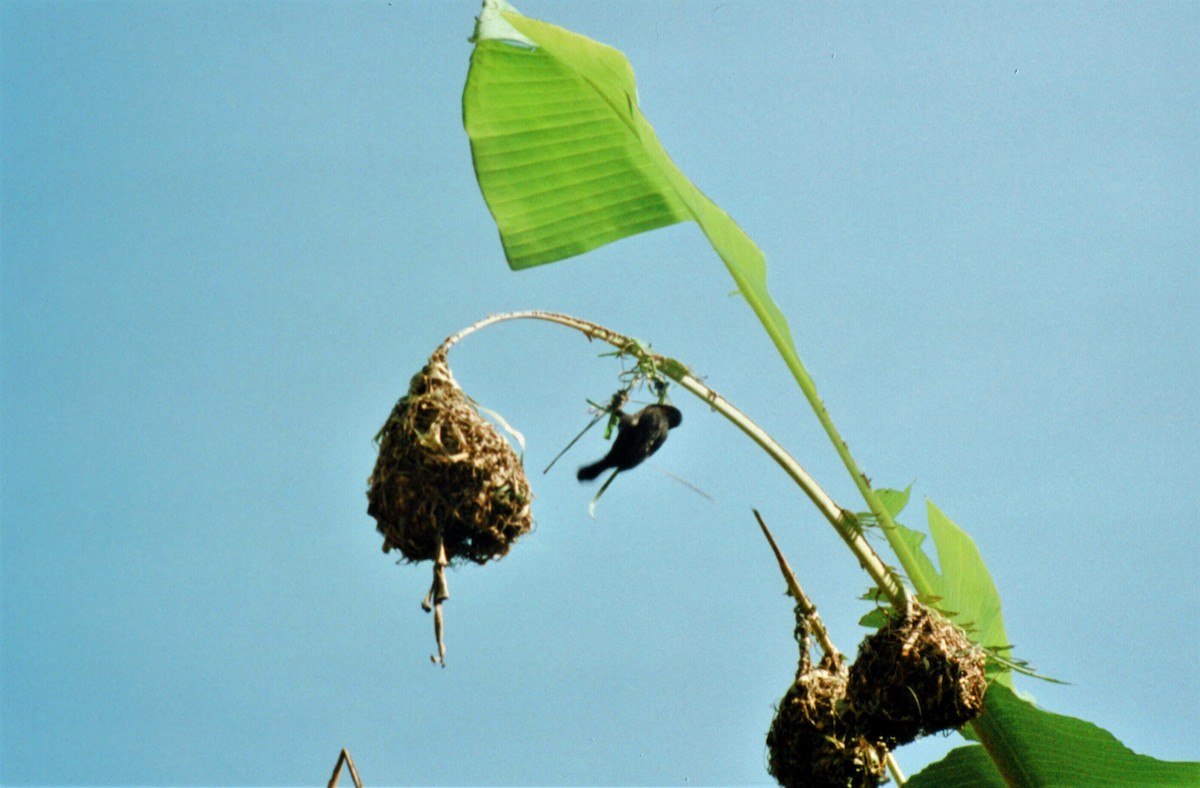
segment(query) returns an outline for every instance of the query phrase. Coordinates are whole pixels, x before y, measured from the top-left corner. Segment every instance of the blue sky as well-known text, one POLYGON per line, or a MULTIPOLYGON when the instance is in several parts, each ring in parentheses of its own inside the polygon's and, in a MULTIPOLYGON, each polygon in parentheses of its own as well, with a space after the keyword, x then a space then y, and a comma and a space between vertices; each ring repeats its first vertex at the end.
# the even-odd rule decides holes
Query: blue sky
MULTIPOLYGON (((0 782, 7 784, 309 784, 327 779, 341 747, 349 747, 367 784, 768 784, 763 736, 796 667, 789 602, 749 508, 760 508, 843 651, 855 650, 867 578, 802 495, 734 429, 680 392, 685 421, 652 463, 710 492, 714 505, 649 466, 622 477, 588 519, 590 492, 570 472, 606 449, 591 433, 546 477, 539 472, 587 421, 586 400, 612 393, 617 366, 594 346, 549 325, 503 324, 466 340, 449 358, 466 390, 526 435, 538 527, 501 562, 451 572, 446 670, 431 667, 432 624, 419 609, 429 568, 394 565, 364 510, 375 433, 427 355, 446 335, 494 311, 535 308, 569 312, 643 339, 690 366, 783 442, 844 506, 857 507, 852 487, 775 352, 695 225, 678 225, 518 275, 509 271, 473 175, 459 106, 477 3, 4 3, 0 4, 0 571, 0 782)), ((642 107, 675 161, 765 249, 771 287, 832 415, 876 486, 915 486, 907 524, 922 527, 925 496, 973 535, 994 573, 1017 652, 1071 687, 1021 681, 1048 708, 1099 723, 1135 750, 1171 760, 1196 759, 1195 594, 1200 185, 1199 8, 1191 3, 525 3, 520 10, 621 48, 637 70, 642 107)), ((910 774, 959 743, 939 737, 898 753, 910 774)))

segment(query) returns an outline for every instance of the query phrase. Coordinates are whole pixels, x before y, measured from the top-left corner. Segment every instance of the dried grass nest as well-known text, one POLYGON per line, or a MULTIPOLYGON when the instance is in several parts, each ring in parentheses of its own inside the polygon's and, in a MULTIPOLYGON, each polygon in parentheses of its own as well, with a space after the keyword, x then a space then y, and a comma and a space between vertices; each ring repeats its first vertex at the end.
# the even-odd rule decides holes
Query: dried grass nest
POLYGON ((383 551, 398 550, 409 563, 437 559, 440 538, 450 563, 470 561, 480 564, 504 556, 518 538, 532 529, 531 503, 533 496, 519 456, 492 424, 485 420, 454 379, 442 351, 438 351, 412 379, 407 394, 399 400, 377 436, 379 456, 368 483, 368 513, 377 520, 377 530, 384 536, 383 551))
POLYGON ((886 781, 886 757, 892 749, 927 734, 959 728, 982 712, 985 681, 986 652, 971 642, 961 630, 932 609, 913 604, 905 615, 895 614, 889 623, 863 640, 854 664, 847 669, 840 654, 828 655, 813 669, 809 655, 808 627, 797 607, 797 639, 801 646, 800 663, 796 678, 780 703, 767 736, 770 772, 782 786, 836 786, 840 788, 870 788, 886 781))
POLYGON ((958 729, 982 712, 986 687, 986 653, 956 626, 929 608, 915 604, 906 616, 897 616, 863 641, 849 675, 847 698, 857 712, 862 733, 892 748, 931 733, 958 729))
POLYGON ((808 668, 802 664, 800 672, 780 703, 767 736, 770 774, 783 786, 835 786, 839 788, 873 788, 885 780, 887 750, 858 734, 854 711, 845 701, 848 673, 839 658, 827 656, 816 668, 808 668))

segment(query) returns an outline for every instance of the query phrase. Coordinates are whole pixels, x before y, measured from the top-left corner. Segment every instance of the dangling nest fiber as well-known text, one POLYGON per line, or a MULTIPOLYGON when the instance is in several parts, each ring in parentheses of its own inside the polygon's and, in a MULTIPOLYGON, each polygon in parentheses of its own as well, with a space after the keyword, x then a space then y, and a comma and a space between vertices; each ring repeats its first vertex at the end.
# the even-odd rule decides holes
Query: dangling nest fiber
POLYGON ((440 532, 449 562, 468 560, 480 564, 505 555, 515 540, 532 529, 531 502, 533 497, 519 457, 511 446, 479 412, 454 379, 441 350, 412 380, 407 395, 400 399, 378 435, 379 457, 369 481, 368 510, 384 538, 383 552, 398 549, 408 562, 437 559, 440 532))
POLYGON ((986 654, 957 627, 927 607, 915 605, 907 615, 897 617, 862 642, 855 662, 849 672, 848 698, 857 713, 862 733, 893 748, 930 733, 959 728, 981 713, 986 685, 985 670, 986 654))
POLYGON ((876 745, 858 733, 853 709, 846 704, 847 671, 837 658, 826 657, 816 668, 807 668, 803 657, 800 672, 780 703, 766 740, 769 752, 769 773, 785 788, 797 786, 835 786, 839 788, 873 788, 885 781, 887 749, 876 745))

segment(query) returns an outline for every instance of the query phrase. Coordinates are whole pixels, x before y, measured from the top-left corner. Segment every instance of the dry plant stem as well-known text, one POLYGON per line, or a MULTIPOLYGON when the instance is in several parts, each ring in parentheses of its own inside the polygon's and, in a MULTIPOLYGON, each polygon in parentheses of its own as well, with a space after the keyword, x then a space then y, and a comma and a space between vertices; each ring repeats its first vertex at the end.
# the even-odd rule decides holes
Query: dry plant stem
MULTIPOLYGON (((776 558, 790 594, 796 602, 807 621, 809 629, 815 637, 826 655, 840 657, 840 653, 832 641, 821 619, 814 603, 808 598, 758 510, 752 509, 753 513, 776 558)), ((893 754, 889 751, 885 757, 886 764, 898 786, 905 785, 906 779, 893 754)))
POLYGON ((759 512, 754 508, 753 513, 776 558, 791 595, 808 621, 809 627, 826 655, 835 656, 840 654, 832 642, 815 606, 803 591, 795 575, 768 528, 759 512))
POLYGON ((445 667, 445 657, 443 603, 449 598, 448 585, 445 574, 445 568, 449 565, 444 545, 439 533, 438 544, 438 554, 433 567, 433 580, 429 591, 422 603, 422 607, 425 612, 433 612, 434 617, 435 636, 439 653, 435 656, 431 656, 431 661, 435 664, 440 664, 445 667))
POLYGON ((834 528, 891 603, 900 610, 907 607, 910 592, 878 555, 854 525, 853 515, 836 504, 833 500, 786 450, 742 412, 691 374, 687 367, 676 360, 651 353, 635 340, 594 323, 560 313, 531 310, 492 315, 477 322, 448 337, 437 350, 443 353, 459 341, 474 332, 496 323, 517 319, 534 319, 557 323, 578 330, 590 337, 604 341, 633 356, 652 362, 660 372, 700 398, 732 422, 767 452, 800 487, 834 528))
POLYGON ((352 759, 347 749, 342 749, 331 778, 328 784, 328 788, 336 788, 341 768, 344 762, 347 766, 352 780, 356 788, 362 788, 362 784, 352 759))

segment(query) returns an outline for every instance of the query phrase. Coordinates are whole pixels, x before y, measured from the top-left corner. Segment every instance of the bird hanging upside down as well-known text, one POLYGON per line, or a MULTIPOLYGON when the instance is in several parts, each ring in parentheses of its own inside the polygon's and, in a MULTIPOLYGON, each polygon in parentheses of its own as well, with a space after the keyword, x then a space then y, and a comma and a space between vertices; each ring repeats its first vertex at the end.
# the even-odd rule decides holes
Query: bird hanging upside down
POLYGON ((594 480, 608 468, 624 471, 634 468, 658 450, 666 440, 669 430, 680 425, 682 418, 681 412, 673 406, 651 404, 631 416, 616 408, 615 413, 619 416, 618 433, 608 453, 601 460, 580 468, 576 477, 581 481, 594 480))

